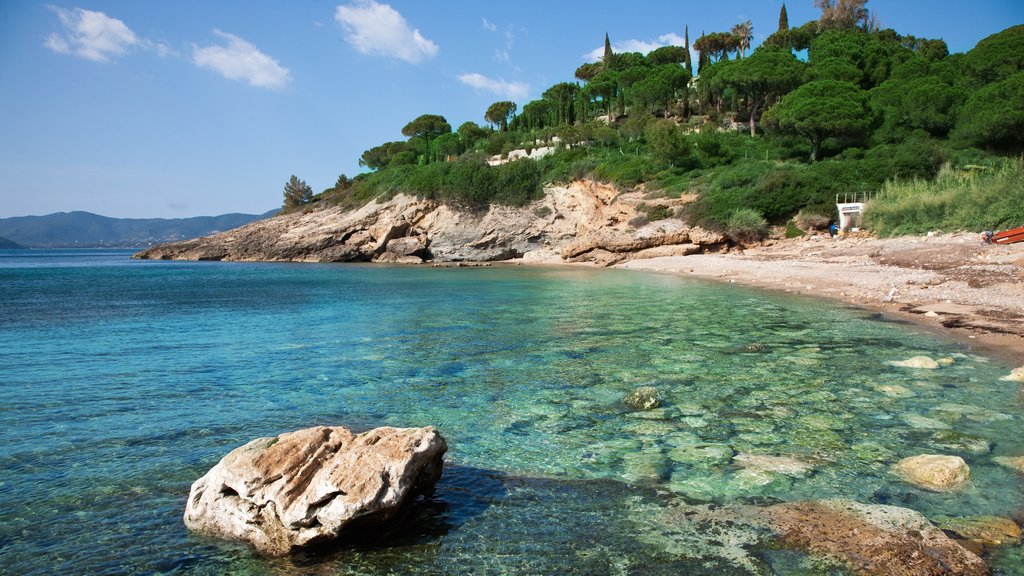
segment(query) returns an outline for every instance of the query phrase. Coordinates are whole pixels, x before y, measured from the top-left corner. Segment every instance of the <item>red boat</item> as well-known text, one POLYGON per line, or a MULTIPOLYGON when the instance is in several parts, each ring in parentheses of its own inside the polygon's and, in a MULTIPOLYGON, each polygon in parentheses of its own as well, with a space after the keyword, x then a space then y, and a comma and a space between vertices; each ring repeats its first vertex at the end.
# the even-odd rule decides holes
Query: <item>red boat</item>
POLYGON ((1024 241, 1024 227, 1019 227, 1014 229, 1008 230, 994 234, 991 238, 991 242, 998 244, 1010 244, 1024 241))

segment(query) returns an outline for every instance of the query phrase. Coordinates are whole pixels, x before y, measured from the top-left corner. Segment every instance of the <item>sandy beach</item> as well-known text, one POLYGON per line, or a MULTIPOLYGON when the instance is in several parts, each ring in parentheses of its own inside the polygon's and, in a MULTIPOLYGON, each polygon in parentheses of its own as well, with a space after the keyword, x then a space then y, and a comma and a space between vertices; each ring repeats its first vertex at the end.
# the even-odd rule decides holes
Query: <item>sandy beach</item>
POLYGON ((1024 365, 1024 243, 1006 246, 982 244, 978 235, 963 233, 887 239, 854 236, 834 239, 822 236, 771 241, 761 246, 729 252, 635 260, 618 265, 623 268, 674 273, 832 299, 906 319, 977 349, 984 349, 1018 366, 1024 365))

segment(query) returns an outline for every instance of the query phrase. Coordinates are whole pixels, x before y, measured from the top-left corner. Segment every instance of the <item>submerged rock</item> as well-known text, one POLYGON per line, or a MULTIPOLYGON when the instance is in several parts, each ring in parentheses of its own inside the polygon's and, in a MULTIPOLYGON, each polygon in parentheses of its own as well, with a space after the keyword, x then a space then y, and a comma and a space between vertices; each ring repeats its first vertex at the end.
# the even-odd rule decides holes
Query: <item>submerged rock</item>
POLYGON ((916 511, 893 506, 873 505, 844 500, 822 500, 779 504, 759 511, 757 515, 767 519, 771 529, 779 535, 783 543, 816 554, 839 559, 860 574, 937 576, 946 574, 979 575, 989 574, 985 561, 958 544, 916 511))
POLYGON ((431 489, 441 475, 442 457, 447 448, 444 438, 431 427, 403 429, 383 427, 357 435, 346 428, 321 426, 254 440, 232 451, 192 486, 184 516, 185 525, 192 530, 248 541, 262 552, 278 555, 338 539, 344 528, 357 521, 361 525, 388 520, 407 502, 420 493, 431 489))
POLYGON ((788 456, 776 456, 757 454, 741 453, 733 457, 734 463, 747 470, 781 474, 796 477, 803 477, 815 467, 811 464, 788 456))
POLYGON ((661 405, 661 399, 659 391, 655 388, 651 386, 642 386, 634 390, 622 400, 626 405, 637 410, 649 410, 657 407, 661 405))
POLYGON ((939 369, 940 363, 933 359, 926 356, 916 356, 902 361, 890 361, 889 364, 893 366, 910 368, 925 369, 939 369))
POLYGON ((944 530, 951 532, 961 539, 970 541, 988 547, 1019 543, 1022 536, 1021 528, 1011 519, 993 516, 976 516, 963 518, 941 517, 935 519, 935 523, 944 530))
POLYGON ((1005 381, 1024 382, 1024 366, 1021 366, 1012 370, 1010 374, 999 379, 1005 381))
POLYGON ((936 446, 950 451, 965 452, 976 454, 982 454, 987 453, 992 449, 992 444, 987 439, 969 434, 948 430, 941 430, 932 435, 932 441, 936 446))
POLYGON ((1002 466, 1016 470, 1017 472, 1024 473, 1024 456, 1010 457, 1001 456, 993 458, 994 462, 1002 466))
POLYGON ((909 483, 924 489, 937 492, 944 492, 957 490, 965 486, 970 479, 970 468, 961 457, 942 455, 920 455, 906 458, 897 463, 893 468, 893 473, 909 483))

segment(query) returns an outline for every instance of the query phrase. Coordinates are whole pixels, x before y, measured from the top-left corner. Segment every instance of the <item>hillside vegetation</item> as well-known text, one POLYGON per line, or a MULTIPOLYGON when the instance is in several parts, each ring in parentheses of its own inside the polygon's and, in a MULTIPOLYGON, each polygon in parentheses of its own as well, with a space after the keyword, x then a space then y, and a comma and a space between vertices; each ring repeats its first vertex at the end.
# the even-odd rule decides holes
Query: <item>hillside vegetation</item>
POLYGON ((630 189, 641 184, 651 197, 691 194, 697 199, 673 215, 706 227, 726 229, 731 221, 759 218, 781 225, 799 214, 802 222, 827 222, 834 212, 834 194, 880 190, 866 224, 888 234, 959 228, 975 229, 1024 225, 1020 161, 1006 161, 1024 150, 1024 25, 1014 26, 986 38, 966 54, 950 54, 943 40, 917 38, 879 27, 863 0, 824 4, 820 19, 790 28, 783 9, 777 30, 751 52, 752 22, 739 23, 729 31, 704 34, 691 45, 700 57, 691 62, 688 29, 684 46, 666 46, 648 54, 612 52, 608 38, 603 59, 578 67, 573 80, 555 84, 521 108, 514 102, 495 102, 482 114, 489 127, 467 122, 453 129, 442 115, 424 114, 402 127, 404 138, 365 150, 359 162, 370 170, 351 179, 342 174, 335 186, 290 207, 297 210, 310 203, 359 205, 372 198, 404 192, 471 209, 483 208, 492 203, 523 205, 541 196, 544 184, 588 178, 630 189), (493 157, 550 146, 554 151, 542 157, 494 165, 493 157))

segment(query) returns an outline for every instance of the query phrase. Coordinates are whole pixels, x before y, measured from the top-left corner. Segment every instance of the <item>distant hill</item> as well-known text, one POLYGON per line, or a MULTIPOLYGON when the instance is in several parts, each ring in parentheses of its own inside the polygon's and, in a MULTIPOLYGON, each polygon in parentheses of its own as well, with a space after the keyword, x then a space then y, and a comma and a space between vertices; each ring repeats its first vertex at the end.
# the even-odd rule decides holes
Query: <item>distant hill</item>
POLYGON ((0 219, 0 236, 24 247, 38 248, 95 247, 120 248, 137 248, 159 243, 189 239, 235 228, 274 214, 276 210, 260 215, 242 214, 236 213, 217 216, 170 219, 155 218, 147 219, 111 218, 83 211, 60 212, 43 216, 16 217, 0 219))
POLYGON ((25 247, 21 245, 4 237, 0 237, 0 249, 21 249, 25 247))

